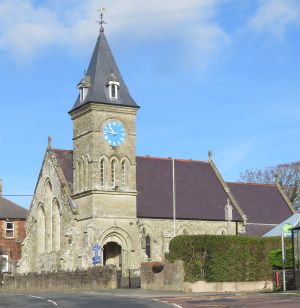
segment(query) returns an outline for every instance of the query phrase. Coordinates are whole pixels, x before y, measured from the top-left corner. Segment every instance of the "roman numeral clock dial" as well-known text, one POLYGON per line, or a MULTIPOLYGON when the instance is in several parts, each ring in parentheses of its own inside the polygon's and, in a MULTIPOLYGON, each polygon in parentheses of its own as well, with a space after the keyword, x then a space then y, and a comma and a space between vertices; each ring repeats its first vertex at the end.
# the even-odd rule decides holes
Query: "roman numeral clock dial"
POLYGON ((110 120, 106 122, 105 123, 103 129, 103 135, 106 142, 112 146, 116 147, 121 145, 124 141, 126 136, 126 131, 123 124, 119 121, 115 120, 110 120))

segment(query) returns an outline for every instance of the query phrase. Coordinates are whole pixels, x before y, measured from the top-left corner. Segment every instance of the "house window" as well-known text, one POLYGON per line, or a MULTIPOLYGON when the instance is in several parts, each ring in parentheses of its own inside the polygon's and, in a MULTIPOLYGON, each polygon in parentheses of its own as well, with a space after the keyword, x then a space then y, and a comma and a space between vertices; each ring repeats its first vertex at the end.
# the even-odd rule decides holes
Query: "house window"
POLYGON ((101 158, 100 165, 100 186, 103 187, 104 187, 105 171, 105 162, 104 157, 102 160, 101 158))
POLYGON ((115 178, 116 172, 116 163, 114 159, 111 163, 111 184, 112 188, 115 188, 116 184, 116 176, 115 178))
POLYGON ((8 272, 8 255, 0 255, 0 272, 5 273, 3 272, 8 272))
POLYGON ((127 173, 126 166, 126 162, 127 161, 123 160, 121 166, 121 184, 123 189, 125 188, 126 184, 126 179, 127 173))
POLYGON ((12 222, 6 222, 6 228, 5 235, 6 233, 6 238, 14 238, 14 223, 12 222))
POLYGON ((119 84, 121 83, 114 81, 109 81, 107 85, 109 90, 109 95, 110 99, 116 100, 117 98, 118 100, 118 94, 119 84))
POLYGON ((116 99, 117 97, 117 87, 114 83, 111 87, 111 98, 116 99))
POLYGON ((146 254, 149 260, 151 257, 151 241, 149 236, 146 236, 145 243, 146 241, 146 254))

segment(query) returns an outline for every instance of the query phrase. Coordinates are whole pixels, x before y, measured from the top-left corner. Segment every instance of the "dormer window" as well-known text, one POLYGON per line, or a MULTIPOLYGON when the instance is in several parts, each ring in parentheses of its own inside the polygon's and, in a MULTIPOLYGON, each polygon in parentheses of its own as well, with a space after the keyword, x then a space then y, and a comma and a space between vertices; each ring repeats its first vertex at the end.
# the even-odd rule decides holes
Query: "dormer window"
POLYGON ((85 99, 88 92, 88 90, 90 86, 90 77, 86 75, 80 82, 77 87, 78 87, 78 88, 80 92, 80 102, 81 102, 85 99))
POLYGON ((116 100, 118 99, 118 95, 119 85, 121 83, 114 81, 109 81, 107 85, 108 85, 109 91, 109 96, 111 100, 116 100))

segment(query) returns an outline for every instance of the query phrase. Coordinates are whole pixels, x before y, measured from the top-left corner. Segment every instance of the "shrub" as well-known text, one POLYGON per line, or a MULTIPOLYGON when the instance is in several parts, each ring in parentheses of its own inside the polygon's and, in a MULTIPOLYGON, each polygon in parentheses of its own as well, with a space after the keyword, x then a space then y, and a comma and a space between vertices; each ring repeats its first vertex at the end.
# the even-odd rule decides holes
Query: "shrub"
POLYGON ((279 248, 281 244, 280 238, 275 237, 271 238, 251 237, 226 236, 204 235, 196 235, 194 236, 182 235, 176 237, 171 240, 168 258, 171 262, 178 260, 184 260, 185 280, 191 282, 199 280, 214 281, 255 281, 271 279, 272 273, 272 266, 268 255, 270 251, 279 248))
MULTIPOLYGON (((269 252, 269 256, 270 262, 273 268, 276 269, 282 269, 282 250, 280 249, 275 249, 277 250, 272 250, 269 252)), ((285 268, 292 268, 293 266, 293 262, 292 247, 288 247, 287 249, 286 247, 286 259, 285 268)))

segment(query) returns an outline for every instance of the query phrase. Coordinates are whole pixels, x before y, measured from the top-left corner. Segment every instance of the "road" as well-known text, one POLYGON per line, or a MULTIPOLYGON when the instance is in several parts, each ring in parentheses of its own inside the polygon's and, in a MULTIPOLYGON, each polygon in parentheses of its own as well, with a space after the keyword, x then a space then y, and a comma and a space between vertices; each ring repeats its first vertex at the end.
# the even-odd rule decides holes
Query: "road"
POLYGON ((80 308, 84 307, 91 308, 98 307, 108 308, 126 307, 130 308, 141 307, 148 308, 146 307, 163 308, 170 307, 170 305, 158 302, 153 299, 133 298, 122 296, 118 296, 114 294, 95 293, 71 294, 54 294, 50 293, 48 294, 0 294, 0 308, 7 308, 9 307, 14 308, 51 308, 80 308))
POLYGON ((51 308, 79 308, 110 307, 108 308, 121 307, 145 307, 161 308, 172 307, 182 308, 209 307, 263 307, 273 307, 292 308, 300 307, 300 292, 276 293, 237 294, 197 294, 173 292, 165 292, 141 290, 123 290, 111 290, 107 292, 88 292, 64 294, 63 293, 25 294, 4 294, 0 293, 0 307, 25 308, 42 308, 46 307, 51 308))

